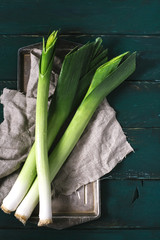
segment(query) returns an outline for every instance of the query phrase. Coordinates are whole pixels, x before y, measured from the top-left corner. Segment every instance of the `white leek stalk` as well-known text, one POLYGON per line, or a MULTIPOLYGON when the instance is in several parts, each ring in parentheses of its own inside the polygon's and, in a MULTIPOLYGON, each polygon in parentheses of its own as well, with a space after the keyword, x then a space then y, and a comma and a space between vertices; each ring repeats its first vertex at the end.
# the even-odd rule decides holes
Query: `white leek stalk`
POLYGON ((55 44, 57 40, 57 32, 53 32, 49 37, 45 46, 44 40, 43 42, 43 48, 41 57, 40 62, 39 72, 39 76, 37 92, 36 114, 35 135, 35 143, 36 161, 37 173, 38 177, 39 197, 40 201, 39 208, 39 219, 40 217, 39 224, 40 226, 46 225, 52 222, 52 216, 51 193, 51 188, 49 176, 48 150, 47 143, 47 129, 48 107, 48 99, 49 89, 50 77, 53 64, 55 44))

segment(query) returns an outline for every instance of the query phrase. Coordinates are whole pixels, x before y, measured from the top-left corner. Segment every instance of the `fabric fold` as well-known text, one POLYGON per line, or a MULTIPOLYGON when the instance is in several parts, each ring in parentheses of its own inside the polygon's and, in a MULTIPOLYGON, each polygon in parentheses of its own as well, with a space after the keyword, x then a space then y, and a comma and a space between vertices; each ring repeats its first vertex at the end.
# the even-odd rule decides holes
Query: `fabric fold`
MULTIPOLYGON (((66 162, 60 170, 52 184, 55 191, 60 194, 70 195, 83 185, 96 180, 108 173, 133 150, 129 143, 127 142, 126 137, 120 125, 116 119, 116 115, 114 110, 105 99, 94 114, 90 122, 79 141, 70 155, 66 162)), ((42 50, 34 48, 30 54, 31 65, 30 72, 26 95, 16 90, 4 89, 2 94, 0 100, 3 105, 4 115, 4 120, 0 126, 0 134, 1 138, 0 145, 0 176, 1 180, 0 189, 0 202, 9 191, 22 165, 26 158, 34 140, 35 124, 36 97, 39 66, 39 58, 42 50)), ((73 45, 68 42, 68 46, 59 45, 57 49, 52 73, 50 87, 49 97, 53 95, 62 61, 62 60, 67 52, 72 49, 73 45)))

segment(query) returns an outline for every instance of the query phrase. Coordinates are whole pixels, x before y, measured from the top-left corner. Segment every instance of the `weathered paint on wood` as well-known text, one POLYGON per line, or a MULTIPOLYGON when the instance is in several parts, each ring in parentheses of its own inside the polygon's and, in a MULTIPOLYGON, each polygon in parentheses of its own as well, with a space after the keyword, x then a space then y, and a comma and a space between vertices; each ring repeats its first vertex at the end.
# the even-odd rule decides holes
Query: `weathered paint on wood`
MULTIPOLYGON (((159 95, 160 87, 160 82, 134 82, 126 81, 108 96, 108 101, 115 110, 117 114, 117 118, 121 125, 125 128, 133 128, 142 127, 140 128, 149 127, 160 127, 160 93, 159 95)), ((16 81, 0 81, 0 91, 2 92, 3 88, 6 87, 10 89, 16 89, 16 81)), ((2 118, 2 105, 0 108, 0 121, 2 118)))
POLYGON ((120 123, 123 127, 130 127, 135 128, 140 127, 144 128, 145 127, 160 127, 160 93, 159 95, 160 90, 160 86, 159 82, 130 82, 126 81, 108 96, 108 100, 111 105, 115 110, 117 113, 117 117, 120 123))
POLYGON ((16 81, 12 80, 14 81, 0 81, 0 94, 2 94, 4 88, 6 88, 16 90, 17 88, 17 81, 15 80, 16 81))
MULTIPOLYGON (((132 147, 134 148, 135 152, 131 154, 120 164, 110 173, 105 177, 109 178, 118 179, 128 179, 132 178, 149 179, 160 179, 160 163, 159 158, 160 154, 159 139, 160 133, 159 122, 159 111, 160 107, 159 90, 160 84, 152 82, 127 82, 124 84, 109 96, 109 100, 110 104, 114 107, 117 112, 117 118, 122 125, 125 133, 132 147), (154 127, 153 129, 150 127, 154 127)), ((0 86, 1 92, 4 87, 12 89, 16 89, 16 81, 1 81, 0 86)), ((3 107, 4 106, 0 105, 0 110, 1 122, 3 115, 3 107)))
POLYGON ((8 0, 0 0, 0 20, 1 18, 0 31, 1 34, 31 34, 48 33, 49 30, 55 28, 60 28, 65 32, 97 33, 104 34, 108 33, 117 34, 159 34, 160 32, 159 26, 160 18, 159 10, 160 8, 160 2, 156 0, 154 1, 148 0, 142 1, 122 0, 124 1, 114 0, 106 0, 108 1, 101 0, 97 1, 91 0, 69 0, 65 1, 63 0, 59 1, 55 0, 36 0, 38 1, 29 0, 25 1, 21 0, 16 0, 12 1, 8 0))
POLYGON ((160 186, 160 181, 125 181, 121 180, 117 181, 107 181, 106 179, 104 183, 103 180, 101 184, 102 196, 102 206, 103 210, 101 219, 97 220, 97 226, 100 222, 100 226, 106 228, 114 227, 121 228, 149 228, 153 227, 156 228, 160 228, 160 224, 159 220, 160 212, 159 204, 160 200, 160 194, 159 190, 160 186))
MULTIPOLYGON (((151 240, 160 239, 160 210, 159 206, 160 198, 159 190, 160 186, 160 163, 159 159, 160 153, 160 115, 159 111, 160 107, 159 95, 160 73, 160 16, 159 12, 160 6, 160 2, 148 0, 140 1, 122 0, 124 1, 112 0, 87 1, 79 0, 75 1, 71 0, 66 1, 34 0, 25 1, 21 0, 9 1, 11 0, 0 0, 0 92, 5 87, 16 89, 17 59, 17 52, 18 48, 41 41, 43 35, 47 35, 49 31, 57 28, 61 28, 62 37, 66 39, 83 43, 89 40, 94 39, 98 36, 102 36, 105 47, 109 47, 109 56, 111 57, 128 50, 132 51, 137 51, 137 68, 135 73, 130 77, 128 82, 125 83, 111 94, 107 99, 117 112, 117 117, 123 127, 129 141, 136 152, 131 154, 110 173, 104 177, 101 184, 102 196, 102 217, 95 221, 63 231, 57 231, 45 228, 40 228, 28 223, 25 227, 21 224, 13 217, 0 212, 0 239, 50 239, 54 238, 63 239, 74 239, 79 240, 84 239, 91 239, 95 240, 104 239, 114 240, 123 239, 151 240)), ((0 121, 2 121, 2 105, 0 105, 0 121)))
POLYGON ((124 131, 127 136, 127 138, 129 142, 133 148, 135 152, 134 153, 130 153, 123 162, 119 163, 112 171, 103 177, 101 178, 114 179, 144 179, 142 180, 148 179, 146 180, 153 179, 160 179, 160 162, 159 158, 160 154, 160 148, 159 146, 160 142, 159 138, 160 134, 160 129, 158 128, 151 129, 151 128, 144 129, 144 128, 135 129, 131 129, 125 128, 124 131))
MULTIPOLYGON (((138 37, 116 36, 103 36, 104 46, 109 49, 109 56, 112 57, 117 55, 125 51, 137 51, 137 68, 135 74, 134 73, 130 79, 135 80, 154 80, 158 81, 160 78, 160 70, 159 66, 160 54, 160 48, 159 46, 160 38, 149 37, 149 38, 138 37), (152 56, 151 54, 152 51, 152 56)), ((17 52, 20 47, 41 41, 43 37, 7 37, 9 36, 0 38, 0 61, 1 67, 0 71, 1 75, 0 74, 0 79, 4 80, 5 79, 11 80, 16 78, 17 71, 16 67, 17 61, 17 52), (8 70, 8 66, 10 66, 9 72, 8 70)), ((86 43, 89 40, 94 40, 97 36, 90 36, 86 37, 86 36, 81 37, 69 36, 70 37, 63 36, 62 38, 82 43, 86 43)))
POLYGON ((23 229, 24 230, 15 229, 8 231, 5 230, 5 229, 1 229, 3 230, 0 230, 0 238, 7 240, 14 239, 29 240, 27 239, 34 240, 51 240, 56 238, 60 240, 66 239, 73 240, 107 240, 105 239, 114 240, 159 240, 160 236, 160 230, 158 229, 151 229, 137 230, 133 229, 127 230, 81 230, 73 230, 61 231, 57 231, 46 229, 38 229, 34 230, 34 229, 29 230, 23 229))
POLYGON ((127 136, 127 138, 134 150, 134 153, 130 153, 123 161, 116 166, 117 167, 107 175, 105 177, 113 179, 149 179, 160 179, 160 162, 159 158, 160 154, 160 129, 158 128, 150 128, 144 129, 146 128, 128 129, 127 128, 123 130, 127 136))
MULTIPOLYGON (((15 89, 13 90, 17 89, 17 81, 0 81, 0 94, 2 94, 4 88, 13 89, 15 89)), ((0 124, 3 120, 3 106, 0 102, 0 124)))
MULTIPOLYGON (((160 212, 159 204, 160 200, 160 194, 159 190, 160 186, 160 182, 155 180, 151 181, 131 180, 102 180, 101 183, 101 188, 102 198, 101 196, 102 210, 103 210, 100 218, 94 221, 77 226, 72 229, 88 229, 92 230, 97 229, 97 230, 106 229, 125 229, 130 228, 135 229, 160 228, 160 224, 159 220, 160 212)), ((25 227, 14 218, 14 216, 7 215, 1 212, 0 213, 0 222, 1 228, 9 228, 16 229, 14 228, 28 229, 32 228, 37 229, 35 225, 28 223, 25 227)))
MULTIPOLYGON (((122 35, 114 36, 109 35, 107 36, 102 36, 105 48, 108 48, 109 53, 109 57, 113 57, 126 51, 130 51, 132 52, 137 51, 137 66, 136 71, 129 79, 131 80, 160 81, 160 37, 128 36, 120 36, 122 35)), ((42 36, 11 36, 13 37, 7 36, 1 36, 0 39, 0 80, 15 80, 17 73, 17 52, 19 48, 27 45, 36 43, 42 41, 42 36)), ((85 36, 75 36, 73 35, 69 36, 61 36, 61 38, 81 43, 85 43, 90 40, 94 40, 99 35, 85 36)))

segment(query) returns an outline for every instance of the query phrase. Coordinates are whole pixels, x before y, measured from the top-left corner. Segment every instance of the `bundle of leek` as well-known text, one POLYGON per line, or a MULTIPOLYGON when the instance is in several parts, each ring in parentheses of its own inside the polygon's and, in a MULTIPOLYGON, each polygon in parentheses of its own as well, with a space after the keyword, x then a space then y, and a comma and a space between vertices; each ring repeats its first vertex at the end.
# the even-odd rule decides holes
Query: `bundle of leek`
MULTIPOLYGON (((128 52, 121 55, 107 62, 107 51, 103 49, 101 45, 102 41, 99 37, 95 42, 89 43, 78 49, 77 48, 72 51, 65 57, 54 96, 50 108, 48 122, 48 150, 58 133, 58 132, 70 114, 74 109, 75 113, 71 121, 63 135, 53 150, 49 157, 50 181, 52 181, 63 164, 73 149, 88 123, 96 109, 102 100, 131 74, 135 69, 135 53, 130 55, 128 52), (75 111, 79 104, 77 111, 75 111)), ((32 149, 16 182, 8 195, 3 202, 2 209, 7 212, 13 211, 17 208, 15 216, 24 223, 30 216, 38 202, 39 196, 41 204, 40 186, 38 192, 38 181, 40 180, 35 179, 36 175, 35 152, 35 146, 33 145, 32 149), (15 192, 19 186, 20 187, 17 195, 15 197, 15 192)), ((40 217, 39 225, 49 224, 51 217, 51 209, 47 205, 45 213, 45 219, 40 217), (49 217, 49 221, 46 221, 46 216, 49 217)), ((45 195, 46 199, 50 199, 50 193, 47 191, 45 195)), ((45 209, 43 204, 41 209, 45 209)), ((46 171, 46 166, 44 168, 46 171)), ((49 176, 47 172, 47 177, 49 176)))

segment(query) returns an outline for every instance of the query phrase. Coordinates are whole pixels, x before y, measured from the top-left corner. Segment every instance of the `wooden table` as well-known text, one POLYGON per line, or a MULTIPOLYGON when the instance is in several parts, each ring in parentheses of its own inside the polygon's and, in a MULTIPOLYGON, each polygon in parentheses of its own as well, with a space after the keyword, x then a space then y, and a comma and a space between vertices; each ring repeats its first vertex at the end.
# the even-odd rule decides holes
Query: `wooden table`
MULTIPOLYGON (((46 228, 39 228, 32 224, 27 224, 25 227, 13 217, 0 212, 0 240, 19 239, 33 239, 46 240, 50 239, 101 240, 99 239, 118 240, 125 239, 129 240, 142 239, 149 240, 160 239, 160 2, 157 0, 153 1, 149 0, 137 1, 125 0, 121 1, 117 0, 65 0, 13 0, 0 0, 0 89, 2 93, 4 87, 16 89, 17 83, 16 79, 17 69, 17 50, 23 46, 41 41, 43 35, 47 35, 50 30, 61 28, 61 38, 83 43, 100 35, 103 39, 105 47, 108 47, 110 57, 117 55, 127 50, 133 51, 137 51, 137 70, 129 79, 111 94, 108 98, 109 103, 113 106, 117 113, 117 117, 129 141, 136 152, 131 154, 109 174, 105 176, 101 182, 102 215, 98 220, 87 223, 65 230, 59 231, 46 228)), ((3 109, 1 104, 0 109, 0 119, 3 120, 3 109)))

